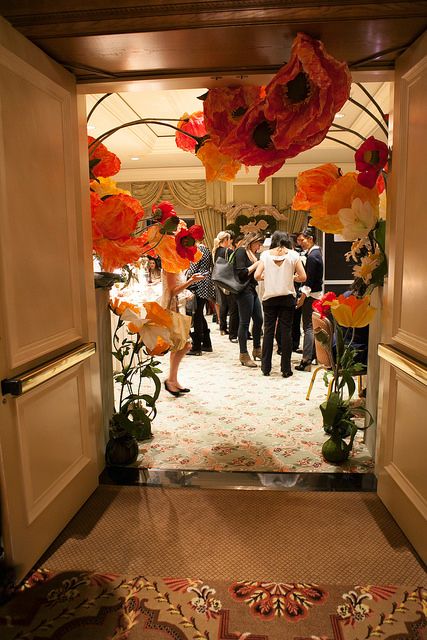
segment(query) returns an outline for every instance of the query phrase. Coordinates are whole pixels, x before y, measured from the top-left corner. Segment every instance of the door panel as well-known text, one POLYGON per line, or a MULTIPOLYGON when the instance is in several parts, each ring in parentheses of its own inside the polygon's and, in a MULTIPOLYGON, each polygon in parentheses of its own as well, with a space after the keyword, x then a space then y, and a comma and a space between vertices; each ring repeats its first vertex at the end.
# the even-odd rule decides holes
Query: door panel
POLYGON ((381 390, 379 400, 379 430, 377 458, 378 494, 397 521, 423 559, 427 562, 427 482, 426 465, 427 435, 426 426, 427 404, 427 300, 426 292, 427 266, 423 253, 427 236, 427 217, 424 212, 427 199, 427 184, 425 178, 425 150, 427 143, 427 34, 423 35, 399 60, 396 69, 395 101, 393 122, 394 140, 388 227, 389 278, 385 293, 384 316, 386 320, 384 335, 385 346, 380 346, 379 353, 382 359, 381 370, 381 390))
MULTIPOLYGON (((96 339, 96 316, 91 253, 87 158, 82 105, 76 96, 75 79, 0 19, 0 228, 0 297, 0 371, 1 379, 19 378, 22 374, 96 339)), ((9 561, 19 567, 19 577, 27 572, 97 486, 98 468, 96 450, 97 436, 101 427, 99 372, 96 359, 92 357, 69 367, 60 373, 52 367, 54 377, 16 397, 6 393, 0 406, 0 482, 2 502, 4 542, 9 561)))

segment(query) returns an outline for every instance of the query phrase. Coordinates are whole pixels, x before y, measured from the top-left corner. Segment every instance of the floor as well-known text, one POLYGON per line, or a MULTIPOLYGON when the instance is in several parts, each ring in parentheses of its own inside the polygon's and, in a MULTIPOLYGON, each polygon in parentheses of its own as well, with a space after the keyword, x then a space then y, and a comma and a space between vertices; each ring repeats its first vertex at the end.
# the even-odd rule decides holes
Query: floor
MULTIPOLYGON (((191 388, 191 393, 175 398, 162 389, 157 405, 158 413, 152 425, 153 439, 140 443, 138 461, 121 473, 130 479, 133 475, 138 483, 156 484, 161 482, 174 483, 178 486, 201 486, 211 482, 206 472, 233 472, 233 478, 228 481, 231 487, 237 483, 248 482, 254 487, 270 485, 274 488, 285 485, 313 487, 313 483, 328 487, 331 474, 356 476, 363 473, 372 476, 374 463, 363 441, 363 431, 358 432, 352 454, 348 461, 340 465, 332 465, 322 459, 321 448, 326 438, 322 425, 319 404, 327 397, 321 371, 317 376, 310 399, 305 399, 311 376, 310 372, 295 371, 291 378, 285 379, 280 376, 279 357, 275 352, 270 378, 263 376, 260 368, 250 369, 240 365, 238 345, 230 342, 227 336, 221 336, 218 325, 209 320, 213 348, 213 352, 198 356, 186 356, 181 366, 181 384, 191 388), (272 474, 287 474, 286 481, 269 478, 272 474), (302 480, 302 475, 315 474, 312 480, 302 480), (243 482, 242 472, 250 473, 243 482), (328 476, 323 480, 317 480, 323 475, 328 476)), ((167 376, 168 356, 161 358, 162 380, 167 376)), ((300 361, 301 355, 293 353, 293 366, 300 361)))

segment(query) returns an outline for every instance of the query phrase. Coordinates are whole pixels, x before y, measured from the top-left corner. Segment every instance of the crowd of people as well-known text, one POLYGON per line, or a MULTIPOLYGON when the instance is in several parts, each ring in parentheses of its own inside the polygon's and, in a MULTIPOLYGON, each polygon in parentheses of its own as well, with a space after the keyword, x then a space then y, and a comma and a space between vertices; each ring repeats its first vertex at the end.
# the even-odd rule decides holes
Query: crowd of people
MULTIPOLYGON (((169 373, 164 383, 166 391, 175 396, 180 396, 191 391, 180 383, 178 378, 179 366, 185 356, 202 356, 213 349, 207 315, 211 315, 216 320, 221 336, 237 345, 240 363, 247 368, 254 369, 260 364, 263 375, 270 376, 274 348, 280 356, 280 367, 283 378, 292 377, 291 358, 293 350, 302 354, 301 361, 295 368, 301 371, 308 370, 315 356, 314 338, 312 322, 312 302, 323 294, 323 260, 320 247, 316 244, 314 229, 307 228, 292 236, 282 231, 276 231, 269 237, 257 231, 237 236, 230 230, 221 231, 215 239, 212 252, 201 241, 197 244, 202 256, 200 260, 191 264, 186 273, 170 274, 162 270, 158 260, 150 259, 147 264, 147 279, 151 282, 162 281, 162 305, 182 314, 182 322, 188 325, 187 338, 171 349, 169 373), (213 266, 220 257, 232 263, 238 280, 246 285, 240 293, 232 293, 212 281, 213 266), (303 336, 301 349, 301 328, 303 336)), ((237 348, 230 345, 230 353, 237 348)))

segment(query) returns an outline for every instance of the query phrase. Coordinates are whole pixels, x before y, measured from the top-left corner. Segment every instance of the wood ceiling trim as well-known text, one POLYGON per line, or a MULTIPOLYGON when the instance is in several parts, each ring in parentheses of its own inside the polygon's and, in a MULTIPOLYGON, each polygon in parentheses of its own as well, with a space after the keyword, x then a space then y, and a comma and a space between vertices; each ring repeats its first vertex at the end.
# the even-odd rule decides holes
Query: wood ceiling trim
POLYGON ((403 19, 413 17, 427 17, 427 0, 384 2, 369 0, 360 0, 356 3, 333 0, 322 2, 282 0, 278 2, 263 0, 242 3, 241 0, 190 2, 180 1, 165 3, 152 1, 142 6, 131 5, 126 1, 111 3, 92 0, 73 10, 63 10, 70 2, 56 1, 55 10, 46 10, 46 4, 40 0, 16 4, 16 0, 0 0, 0 12, 13 26, 30 39, 46 39, 61 36, 66 37, 120 33, 161 31, 210 27, 275 24, 280 25, 298 23, 315 24, 322 21, 345 22, 350 20, 403 19))

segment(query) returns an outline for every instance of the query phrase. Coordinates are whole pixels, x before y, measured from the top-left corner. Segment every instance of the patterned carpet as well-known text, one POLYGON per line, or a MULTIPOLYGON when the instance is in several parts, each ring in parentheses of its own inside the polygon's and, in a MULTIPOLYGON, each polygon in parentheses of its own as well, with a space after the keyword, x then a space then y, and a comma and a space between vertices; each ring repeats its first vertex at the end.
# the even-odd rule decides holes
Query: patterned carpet
MULTIPOLYGON (((321 447, 326 438, 322 426, 319 405, 326 397, 326 388, 319 371, 309 402, 305 398, 311 376, 309 372, 294 371, 292 378, 284 379, 280 376, 279 357, 274 353, 271 377, 263 376, 260 368, 250 369, 240 365, 238 345, 230 342, 227 336, 220 336, 218 324, 210 324, 214 352, 199 357, 186 356, 181 366, 181 384, 191 388, 191 393, 175 399, 163 389, 157 405, 158 414, 153 424, 153 440, 141 443, 139 456, 135 466, 150 468, 229 471, 282 472, 372 472, 374 464, 363 442, 363 432, 358 432, 352 455, 346 463, 336 466, 324 461, 321 455, 321 447)), ((293 363, 298 363, 302 357, 294 352, 293 363)), ((166 355, 161 365, 166 372, 168 363, 166 355)))
POLYGON ((163 578, 142 575, 130 578, 118 575, 71 572, 56 575, 42 570, 32 576, 24 590, 0 610, 1 640, 60 640, 315 640, 400 639, 415 640, 425 637, 427 592, 415 586, 373 585, 328 586, 309 583, 291 583, 264 581, 207 581, 199 577, 163 578))

